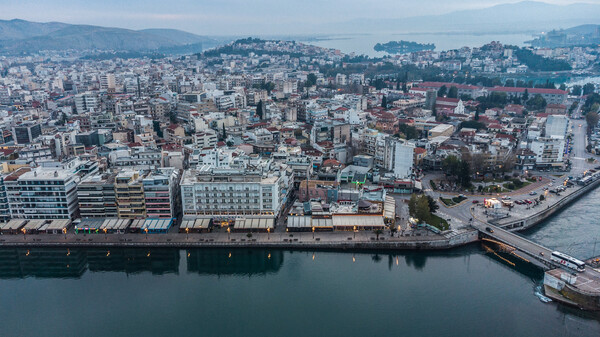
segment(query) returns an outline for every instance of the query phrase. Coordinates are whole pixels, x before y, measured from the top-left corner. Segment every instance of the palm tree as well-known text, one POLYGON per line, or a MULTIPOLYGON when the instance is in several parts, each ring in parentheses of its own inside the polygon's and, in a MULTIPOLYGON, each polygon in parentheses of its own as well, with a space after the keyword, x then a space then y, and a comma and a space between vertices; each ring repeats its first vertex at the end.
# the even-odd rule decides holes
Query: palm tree
POLYGON ((379 240, 379 237, 382 233, 383 235, 383 230, 381 229, 377 229, 372 232, 377 236, 377 240, 379 240))

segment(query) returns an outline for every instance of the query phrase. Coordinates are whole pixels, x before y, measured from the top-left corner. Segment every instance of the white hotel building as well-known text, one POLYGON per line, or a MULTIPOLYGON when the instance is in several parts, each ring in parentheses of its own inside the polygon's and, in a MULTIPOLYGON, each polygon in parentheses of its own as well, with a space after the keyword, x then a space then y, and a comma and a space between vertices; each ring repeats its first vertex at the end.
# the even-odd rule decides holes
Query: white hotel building
POLYGON ((218 169, 204 166, 196 170, 185 170, 181 180, 181 195, 183 212, 183 216, 211 216, 225 220, 238 218, 248 215, 261 215, 277 217, 286 201, 287 201, 288 183, 293 178, 290 170, 279 171, 275 170, 264 173, 260 170, 236 169, 218 169))

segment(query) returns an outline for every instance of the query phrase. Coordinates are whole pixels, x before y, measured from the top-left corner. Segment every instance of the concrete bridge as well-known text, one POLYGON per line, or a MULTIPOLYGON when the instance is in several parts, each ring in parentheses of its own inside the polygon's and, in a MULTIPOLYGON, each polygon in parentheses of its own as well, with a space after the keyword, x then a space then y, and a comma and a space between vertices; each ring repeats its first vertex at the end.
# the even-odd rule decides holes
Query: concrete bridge
POLYGON ((505 245, 513 249, 515 254, 533 264, 546 270, 561 267, 561 265, 551 260, 552 250, 524 238, 512 232, 503 229, 497 226, 487 223, 476 221, 471 225, 478 230, 479 230, 482 240, 494 241, 505 245))
MULTIPOLYGON (((577 272, 551 260, 552 250, 524 238, 512 232, 484 222, 477 221, 473 225, 479 232, 481 241, 495 243, 505 250, 516 256, 545 270, 544 286, 547 295, 553 299, 589 310, 600 310, 600 270, 587 263, 584 272, 577 272)), ((505 259, 507 263, 514 264, 510 261, 505 259)))

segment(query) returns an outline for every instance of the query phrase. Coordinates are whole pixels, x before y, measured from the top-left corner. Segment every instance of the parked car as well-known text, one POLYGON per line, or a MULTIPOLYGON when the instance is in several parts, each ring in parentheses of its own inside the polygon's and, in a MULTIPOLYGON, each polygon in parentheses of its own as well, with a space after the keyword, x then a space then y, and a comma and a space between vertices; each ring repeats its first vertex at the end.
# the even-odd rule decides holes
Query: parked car
POLYGON ((492 233, 495 231, 490 227, 487 227, 485 228, 487 232, 492 233))
POLYGON ((479 200, 473 200, 472 203, 474 204, 478 204, 479 202, 479 200))
POLYGON ((532 195, 537 195, 537 192, 533 191, 532 191, 528 194, 530 195, 534 196, 532 195))

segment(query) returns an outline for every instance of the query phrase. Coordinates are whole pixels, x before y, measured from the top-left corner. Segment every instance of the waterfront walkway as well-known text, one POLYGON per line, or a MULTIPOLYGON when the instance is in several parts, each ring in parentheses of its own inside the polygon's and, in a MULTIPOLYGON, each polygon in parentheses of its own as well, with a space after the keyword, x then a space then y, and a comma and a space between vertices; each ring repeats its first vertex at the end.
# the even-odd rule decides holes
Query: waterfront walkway
POLYGON ((66 234, 32 234, 4 235, 0 236, 0 246, 71 246, 75 247, 92 246, 153 247, 276 247, 286 248, 291 247, 299 247, 352 248, 353 246, 375 248, 379 245, 383 247, 397 246, 399 248, 405 247, 422 246, 445 248, 450 248, 449 237, 423 230, 418 232, 397 232, 392 236, 388 230, 378 237, 372 231, 356 232, 329 232, 265 233, 252 233, 251 237, 244 233, 230 233, 223 232, 201 233, 175 233, 153 234, 136 233, 120 234, 77 234, 70 232, 66 234))

